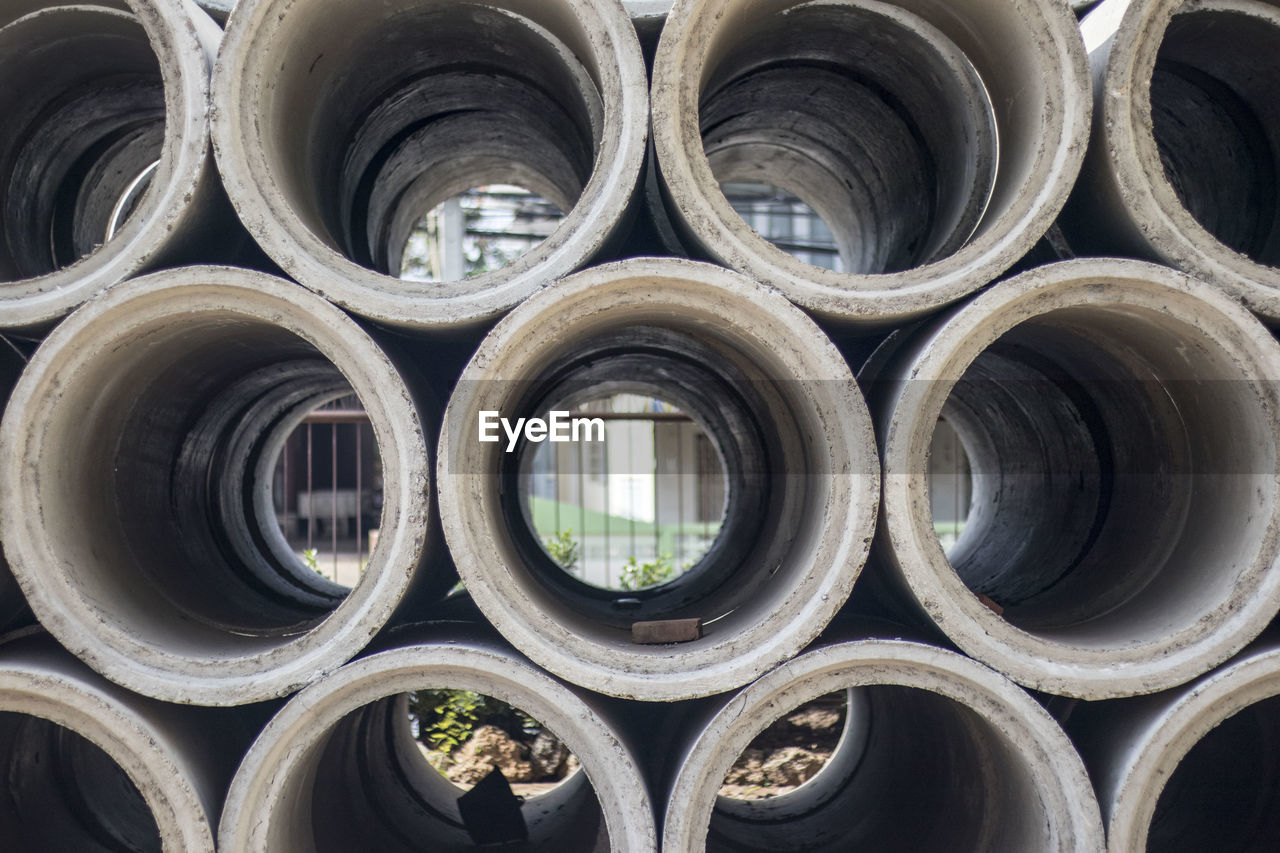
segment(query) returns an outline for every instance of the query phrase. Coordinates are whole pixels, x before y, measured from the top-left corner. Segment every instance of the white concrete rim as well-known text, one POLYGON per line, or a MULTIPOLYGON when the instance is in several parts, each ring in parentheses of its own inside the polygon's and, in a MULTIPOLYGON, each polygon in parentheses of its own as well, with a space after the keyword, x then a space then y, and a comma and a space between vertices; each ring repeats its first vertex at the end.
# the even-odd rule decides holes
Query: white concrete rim
POLYGON ((382 627, 407 587, 424 548, 429 523, 430 463, 422 426, 409 393, 389 359, 350 317, 297 285, 249 270, 221 267, 186 267, 125 282, 82 307, 53 331, 36 353, 13 392, 0 429, 0 507, 27 508, 40 492, 37 468, 42 438, 32 424, 44 423, 56 407, 57 388, 73 380, 76 369, 136 327, 213 310, 274 323, 312 345, 346 377, 368 410, 384 465, 384 518, 395 525, 385 529, 360 581, 346 598, 311 631, 283 641, 269 652, 208 660, 132 637, 126 627, 104 618, 96 602, 84 599, 61 567, 63 563, 37 512, 0 511, 0 532, 13 573, 42 624, 68 649, 108 678, 143 694, 168 701, 213 705, 236 705, 284 696, 345 662, 382 627))
POLYGON ((712 719, 689 752, 672 788, 663 834, 664 850, 702 850, 719 788, 727 772, 755 735, 778 716, 777 696, 784 695, 790 708, 841 688, 886 685, 910 687, 939 694, 979 714, 997 732, 1017 742, 1048 812, 1067 817, 1064 826, 1050 828, 1058 841, 1053 850, 1097 851, 1103 849, 1103 828, 1097 801, 1083 764, 1064 732, 1044 709, 1013 683, 975 661, 939 648, 905 640, 868 639, 825 646, 797 657, 745 688, 712 719))
MULTIPOLYGON (((1221 601, 1213 615, 1157 641, 1119 649, 1084 649, 1047 640, 1007 623, 969 590, 951 567, 933 530, 913 516, 913 507, 927 491, 923 476, 900 472, 922 471, 919 445, 913 448, 913 435, 925 429, 929 435, 956 380, 982 351, 1016 325, 1062 307, 1128 304, 1169 315, 1202 328, 1210 317, 1235 327, 1241 342, 1221 341, 1258 387, 1262 405, 1272 412, 1280 411, 1274 380, 1280 377, 1280 351, 1262 323, 1214 287, 1168 268, 1144 262, 1118 259, 1087 259, 1052 264, 1001 282, 951 314, 933 346, 912 365, 909 378, 918 391, 912 403, 897 401, 894 421, 884 435, 883 519, 901 571, 923 609, 962 650, 1022 684, 1037 690, 1095 700, 1153 692, 1187 681, 1237 653, 1269 624, 1280 602, 1280 518, 1271 518, 1259 553, 1245 571, 1237 588, 1246 590, 1237 609, 1221 601), (1168 296, 1191 296, 1200 302, 1196 308, 1179 309, 1168 296), (1124 289, 1124 299, 1095 287, 1100 283, 1124 289), (1079 658, 1074 662, 1061 660, 1064 651, 1079 658)), ((1272 425, 1276 444, 1280 448, 1280 422, 1272 425)))
POLYGON ((1052 223, 1064 204, 1080 168, 1089 136, 1092 99, 1087 60, 1074 16, 1066 3, 1044 0, 1016 4, 1037 17, 1029 32, 1052 43, 1042 54, 1046 62, 1045 77, 1060 85, 1044 108, 1042 138, 1055 141, 1037 154, 1036 163, 1019 192, 1020 199, 991 226, 984 217, 979 227, 981 233, 948 257, 899 273, 863 275, 835 272, 808 265, 782 252, 758 235, 729 207, 704 155, 698 123, 698 83, 705 75, 703 43, 691 43, 695 20, 728 15, 734 0, 676 0, 663 31, 653 68, 653 135, 657 156, 667 188, 675 200, 675 211, 721 262, 779 290, 806 310, 838 320, 883 324, 903 321, 964 297, 989 282, 1025 254, 1052 223))
MULTIPOLYGON (((202 174, 212 163, 209 145, 209 62, 195 25, 183 4, 160 0, 124 0, 147 34, 158 61, 164 83, 166 119, 162 152, 148 190, 137 208, 110 241, 84 259, 51 273, 28 279, 0 283, 0 327, 38 327, 52 323, 101 290, 136 274, 161 250, 178 223, 191 209, 202 174)), ((49 8, 72 5, 49 0, 49 8)), ((105 7, 92 7, 106 13, 115 10, 105 7)))
POLYGON ((661 701, 710 695, 745 683, 795 654, 814 639, 844 603, 867 556, 874 527, 879 481, 877 462, 866 454, 875 445, 869 415, 846 363, 817 327, 782 297, 733 272, 705 264, 673 259, 637 259, 590 269, 561 281, 526 301, 493 329, 466 368, 446 409, 439 446, 437 478, 443 530, 460 575, 476 604, 510 642, 541 666, 574 683, 615 696, 661 701), (812 588, 790 592, 774 612, 777 622, 756 624, 717 639, 714 630, 701 640, 672 647, 603 644, 590 639, 529 602, 519 591, 529 586, 526 569, 502 561, 505 539, 486 523, 482 508, 496 500, 496 477, 467 477, 455 472, 491 470, 502 451, 473 441, 480 409, 503 409, 498 379, 525 378, 557 345, 546 342, 554 330, 578 328, 589 331, 612 315, 656 310, 709 327, 713 316, 720 332, 755 350, 754 358, 771 360, 762 375, 784 371, 785 379, 805 384, 817 412, 840 412, 839 417, 815 427, 810 447, 830 441, 829 478, 837 506, 847 501, 848 513, 827 524, 804 579, 812 588), (518 340, 536 341, 543 351, 528 357, 518 354, 518 340))
POLYGON ((221 850, 266 850, 270 815, 296 768, 339 720, 367 704, 398 693, 434 686, 471 690, 521 708, 550 729, 577 756, 599 800, 613 851, 623 853, 656 851, 656 830, 644 782, 634 758, 616 735, 577 695, 548 675, 508 654, 452 642, 409 646, 378 653, 351 663, 299 693, 272 719, 249 750, 230 787, 218 832, 221 850))
POLYGON ((241 0, 228 25, 213 75, 212 144, 227 192, 243 223, 262 247, 291 277, 323 296, 364 317, 394 325, 426 329, 475 324, 506 312, 550 281, 578 268, 597 250, 620 221, 637 185, 647 146, 648 107, 645 65, 631 20, 619 0, 553 0, 600 27, 608 42, 597 47, 604 120, 593 172, 578 201, 551 236, 503 269, 469 280, 465 293, 444 297, 406 292, 406 282, 365 268, 347 259, 306 227, 293 210, 265 161, 260 128, 252 113, 255 99, 249 96, 254 82, 276 72, 236 58, 256 54, 256 45, 271 37, 275 19, 302 5, 278 0, 241 0))
POLYGON ((157 824, 165 853, 192 853, 215 850, 213 829, 191 779, 165 746, 170 740, 141 716, 89 683, 64 675, 8 661, 0 666, 0 710, 42 718, 77 733, 105 752, 122 769, 141 794, 157 824))

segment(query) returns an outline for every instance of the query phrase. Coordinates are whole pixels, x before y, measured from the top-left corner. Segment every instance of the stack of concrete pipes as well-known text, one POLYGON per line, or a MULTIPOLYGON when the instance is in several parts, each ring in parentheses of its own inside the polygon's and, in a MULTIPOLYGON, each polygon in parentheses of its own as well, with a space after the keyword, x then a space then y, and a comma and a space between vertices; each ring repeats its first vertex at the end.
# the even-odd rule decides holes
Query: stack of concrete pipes
POLYGON ((1267 629, 1280 603, 1280 346, 1264 324, 1280 320, 1280 9, 1268 0, 1105 0, 1078 21, 1068 0, 696 0, 625 5, 613 0, 243 0, 216 20, 189 0, 1 0, 0 38, 0 537, 6 566, 0 588, 0 847, 7 851, 396 851, 481 849, 486 822, 460 813, 457 790, 425 763, 410 733, 403 694, 422 688, 472 689, 519 707, 550 728, 580 760, 582 773, 517 807, 525 851, 1254 851, 1280 846, 1280 645, 1267 629), (625 598, 590 589, 553 565, 519 515, 520 455, 476 439, 479 411, 526 417, 591 389, 640 388, 681 404, 716 443, 730 488, 722 535, 693 572, 625 598), (385 476, 380 538, 361 580, 348 592, 303 567, 273 524, 271 471, 285 438, 318 401, 357 393, 375 431, 385 476), (567 213, 548 239, 504 268, 450 284, 396 279, 405 239, 422 212, 472 186, 519 183, 567 213), (836 690, 849 697, 846 727, 827 767, 789 795, 752 802, 717 796, 726 771, 756 734, 790 709, 836 690), (733 180, 771 184, 801 197, 832 228, 845 271, 811 267, 764 240, 732 210, 719 185, 733 180), (973 468, 973 511, 959 541, 944 554, 929 507, 928 448, 940 417, 959 433, 973 468), (668 645, 632 643, 634 623, 701 619, 702 634, 668 645))

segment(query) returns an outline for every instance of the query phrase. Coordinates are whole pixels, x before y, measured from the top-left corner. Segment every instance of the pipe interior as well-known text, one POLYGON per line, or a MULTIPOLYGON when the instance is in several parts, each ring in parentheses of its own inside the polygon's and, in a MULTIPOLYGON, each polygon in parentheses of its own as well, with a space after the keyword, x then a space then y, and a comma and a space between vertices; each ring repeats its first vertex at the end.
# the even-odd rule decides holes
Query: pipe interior
POLYGON ((317 15, 287 14, 273 37, 282 67, 264 122, 268 162, 294 211, 317 237, 354 262, 385 275, 400 275, 402 252, 409 234, 429 210, 469 189, 490 184, 518 185, 567 212, 575 205, 591 175, 602 132, 602 90, 583 59, 565 43, 578 44, 575 22, 562 24, 559 34, 503 6, 523 9, 523 4, 399 0, 368 8, 326 6, 317 15))
POLYGON ((699 422, 720 455, 726 494, 722 528, 708 551, 683 574, 663 584, 634 591, 612 590, 585 584, 556 565, 530 531, 519 480, 526 475, 534 446, 523 440, 515 453, 503 454, 499 463, 504 484, 497 513, 506 522, 498 535, 510 545, 529 594, 554 615, 587 634, 624 641, 634 621, 699 617, 705 622, 728 614, 721 627, 748 624, 770 610, 794 575, 808 570, 803 553, 821 533, 820 508, 828 486, 818 469, 820 464, 798 439, 810 426, 804 401, 787 397, 799 384, 756 381, 755 366, 712 336, 637 322, 632 325, 575 339, 572 348, 548 358, 515 400, 508 418, 544 414, 550 407, 617 392, 644 393, 672 402, 699 422))
POLYGON ((0 834, 6 850, 15 853, 47 853, 51 851, 74 851, 86 853, 161 853, 162 843, 156 820, 135 784, 108 754, 75 732, 44 719, 16 712, 0 712, 0 762, 6 782, 6 796, 0 798, 0 834))
POLYGON ((1280 264, 1280 107, 1274 96, 1280 84, 1280 65, 1274 60, 1280 48, 1280 14, 1272 5, 1253 1, 1244 12, 1207 7, 1174 15, 1160 44, 1150 88, 1153 131, 1165 174, 1184 207, 1205 229, 1226 246, 1264 265, 1280 264))
POLYGON ((70 5, 37 10, 0 27, 0 153, 0 280, 16 280, 52 273, 91 254, 121 228, 125 218, 145 206, 145 176, 160 157, 165 130, 165 97, 159 61, 141 24, 130 13, 98 6, 70 5), (120 206, 129 197, 127 210, 120 206))
POLYGON ((663 398, 650 384, 620 380, 557 398, 541 416, 549 420, 551 411, 568 413, 570 442, 527 442, 519 464, 526 523, 553 561, 588 585, 615 590, 634 590, 673 579, 696 567, 705 553, 715 547, 724 519, 728 487, 720 443, 698 416, 663 398), (655 576, 665 572, 669 577, 648 579, 643 570, 646 565, 655 576), (615 545, 623 552, 615 559, 612 552, 615 545), (574 434, 572 420, 583 424, 574 434))
MULTIPOLYGON (((407 696, 402 694, 378 700, 349 713, 321 738, 286 781, 270 832, 272 850, 282 853, 345 853, 360 849, 409 853, 427 849, 447 853, 494 848, 478 844, 457 803, 463 791, 430 766, 410 728, 407 696)), ((519 817, 527 830, 528 842, 511 848, 530 851, 608 851, 610 846, 601 807, 586 774, 579 771, 546 793, 529 797, 518 805, 519 817)), ((512 803, 488 806, 492 823, 511 819, 512 803)))
POLYGON ((1168 779, 1157 802, 1147 841, 1147 853, 1189 853, 1206 850, 1230 850, 1236 853, 1262 853, 1280 848, 1280 697, 1272 697, 1249 706, 1224 721, 1192 747, 1168 779))
POLYGON ((941 414, 961 439, 972 470, 972 502, 967 523, 949 552, 950 564, 968 587, 1003 607, 1003 618, 1019 628, 1065 643, 1108 649, 1159 641, 1220 609, 1245 570, 1253 568, 1274 504, 1275 449, 1272 419, 1252 386, 1209 332, 1143 308, 1077 307, 1057 310, 1015 327, 979 355, 952 389, 941 414))
POLYGON ((271 476, 283 439, 318 402, 353 393, 344 376, 308 342, 277 326, 236 314, 207 311, 197 319, 157 321, 114 343, 112 354, 88 364, 63 386, 56 414, 46 426, 44 521, 79 597, 103 617, 151 645, 201 657, 244 654, 278 644, 316 624, 337 607, 349 590, 306 568, 283 540, 270 500, 271 476), (56 460, 77 460, 69 467, 56 460))
POLYGON ((1026 761, 1017 746, 999 728, 960 703, 930 691, 902 686, 877 685, 850 689, 850 709, 846 729, 826 767, 804 785, 778 798, 750 801, 719 798, 711 817, 706 846, 708 853, 806 851, 814 853, 854 850, 955 853, 991 850, 1050 850, 1050 821, 1026 761))
POLYGON ((981 220, 995 181, 997 154, 994 113, 979 74, 944 35, 901 8, 891 16, 884 9, 852 3, 801 3, 738 26, 731 49, 711 69, 700 93, 700 124, 704 151, 717 181, 768 184, 798 197, 819 215, 834 235, 844 271, 866 274, 898 272, 950 255, 966 243, 981 220))

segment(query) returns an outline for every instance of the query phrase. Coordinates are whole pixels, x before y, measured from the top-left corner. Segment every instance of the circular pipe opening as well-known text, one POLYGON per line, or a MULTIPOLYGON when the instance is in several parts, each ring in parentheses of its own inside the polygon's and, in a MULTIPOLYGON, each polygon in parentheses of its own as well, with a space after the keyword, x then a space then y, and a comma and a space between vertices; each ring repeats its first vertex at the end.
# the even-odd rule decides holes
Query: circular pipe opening
POLYGON ((233 705, 281 695, 319 670, 336 666, 378 629, 407 583, 406 569, 423 560, 427 471, 417 412, 390 361, 352 321, 304 291, 266 276, 222 269, 189 268, 140 280, 80 313, 46 341, 15 393, 0 443, 33 465, 6 470, 3 489, 39 507, 38 524, 6 516, 6 549, 35 611, 54 634, 114 680, 159 698, 233 705), (272 497, 273 475, 285 439, 319 403, 348 395, 358 393, 384 466, 385 517, 390 523, 354 591, 321 576, 298 559, 281 534, 272 497))
MULTIPOLYGON (((786 302, 731 272, 688 262, 648 260, 602 267, 571 278, 524 304, 489 335, 459 381, 446 413, 438 467, 445 534, 466 588, 494 625, 534 660, 571 681, 616 695, 661 699, 711 694, 743 682, 797 651, 816 634, 845 599, 865 557, 873 519, 877 478, 865 406, 846 365, 814 325, 786 302), (591 585, 564 571, 530 529, 521 478, 530 475, 534 448, 545 447, 523 424, 557 408, 577 417, 576 403, 622 393, 666 401, 697 422, 720 457, 724 480, 723 522, 710 547, 688 571, 663 583, 623 592, 591 585), (674 646, 637 642, 637 623, 701 620, 702 634, 674 646), (779 350, 779 339, 795 344, 779 350)), ((590 453, 591 442, 561 443, 566 453, 590 453)), ((659 468, 679 460, 656 460, 659 468)))
POLYGON ((1152 853, 1181 853, 1209 849, 1260 850, 1273 849, 1280 841, 1280 720, 1280 697, 1273 696, 1244 708, 1222 722, 1191 748, 1165 783, 1148 830, 1146 850, 1152 853))
POLYGON ((972 65, 947 37, 915 16, 884 4, 800 4, 762 18, 736 34, 732 48, 712 67, 701 90, 699 112, 703 150, 717 182, 756 181, 781 187, 818 212, 835 237, 843 269, 856 274, 894 273, 951 254, 968 240, 981 219, 994 183, 997 160, 995 118, 983 82, 972 65))
POLYGON ((215 722, 198 710, 154 702, 110 684, 41 632, 10 632, 0 649, 0 767, 4 771, 5 795, 0 801, 0 830, 7 850, 23 853, 72 850, 93 853, 184 851, 214 852, 214 840, 209 816, 226 784, 233 763, 225 749, 234 750, 238 725, 224 717, 215 722))
POLYGON ((1078 193, 1065 220, 1075 238, 1107 249, 1107 253, 1156 258, 1218 285, 1262 316, 1280 317, 1280 186, 1280 114, 1269 95, 1280 75, 1273 57, 1280 40, 1280 9, 1267 0, 1217 0, 1189 5, 1178 0, 1155 0, 1140 7, 1102 4, 1081 23, 1104 99, 1097 119, 1100 144, 1093 146, 1083 182, 1091 191, 1078 193))
MULTIPOLYGON (((779 288, 805 308, 835 319, 885 323, 918 315, 970 292, 1021 257, 1061 208, 1078 169, 1087 135, 1090 98, 1086 62, 1071 12, 1063 4, 1033 0, 1013 4, 985 0, 960 10, 904 1, 703 0, 679 5, 665 26, 654 66, 654 139, 663 181, 684 230, 711 257, 779 288), (812 252, 769 244, 780 241, 739 217, 728 191, 741 183, 775 186, 808 206, 829 229, 840 260, 814 264, 812 252)), ((791 213, 797 225, 811 226, 801 211, 791 213)))
POLYGON ((1240 3, 1213 3, 1174 15, 1160 42, 1150 86, 1152 129, 1165 175, 1183 206, 1199 224, 1225 246, 1264 266, 1280 264, 1280 196, 1277 184, 1280 167, 1280 111, 1272 96, 1280 80, 1280 68, 1273 59, 1280 48, 1280 11, 1265 2, 1240 3))
POLYGON ((160 853, 163 843, 154 817, 135 784, 109 755, 79 734, 45 719, 14 712, 0 712, 0 757, 7 782, 5 798, 0 803, 0 829, 9 850, 20 853, 55 850, 75 850, 97 853, 124 849, 141 853, 160 853))
POLYGON ((904 641, 867 640, 823 647, 793 660, 742 691, 706 725, 688 751, 674 787, 666 817, 664 848, 721 851, 776 851, 872 849, 889 851, 1094 850, 1102 846, 1101 819, 1084 768, 1064 734, 1044 711, 1012 684, 959 655, 904 641), (753 800, 717 796, 725 771, 781 710, 785 716, 835 688, 848 694, 848 712, 844 732, 825 766, 810 779, 779 797, 753 800))
POLYGON ((862 693, 838 691, 802 704, 781 715, 755 736, 730 769, 720 790, 717 805, 719 812, 734 819, 747 821, 787 809, 810 793, 799 789, 842 785, 836 778, 845 775, 861 754, 861 747, 849 748, 843 741, 858 741, 865 718, 862 693))
POLYGON ((259 0, 232 20, 220 56, 215 101, 239 106, 218 117, 215 143, 231 196, 256 238, 295 278, 360 313, 404 326, 473 323, 504 311, 547 280, 571 270, 598 249, 617 224, 636 181, 644 148, 644 73, 636 36, 620 6, 571 0, 543 4, 401 0, 380 6, 376 12, 259 0), (392 280, 406 268, 402 250, 426 213, 467 190, 489 185, 513 185, 537 195, 567 215, 547 238, 507 265, 492 264, 468 279, 462 270, 442 269, 434 282, 392 280))
POLYGON ((26 3, 23 14, 0 16, 0 110, 6 117, 0 138, 0 293, 5 304, 6 326, 41 326, 64 314, 89 295, 134 273, 169 243, 193 207, 206 156, 207 72, 197 26, 180 6, 133 0, 120 8, 52 2, 26 3))
POLYGON ((1280 670, 1274 634, 1270 632, 1227 664, 1186 686, 1131 701, 1082 705, 1073 709, 1066 722, 1094 777, 1108 814, 1108 850, 1118 853, 1129 850, 1172 851, 1212 849, 1261 851, 1273 847, 1280 831, 1273 812, 1280 783, 1280 754, 1276 721, 1280 705, 1280 670))
MULTIPOLYGON (((412 645, 374 655, 347 666, 293 699, 269 725, 246 758, 232 786, 221 827, 221 846, 233 849, 344 851, 355 849, 471 851, 504 844, 524 844, 528 850, 641 850, 655 847, 652 818, 636 764, 592 709, 562 685, 504 651, 455 639, 447 643, 412 645), (410 723, 410 697, 462 692, 518 712, 556 735, 564 750, 581 757, 581 772, 574 772, 550 790, 518 797, 501 771, 483 776, 465 791, 432 767, 410 723)), ((419 717, 419 737, 426 733, 419 717)))
POLYGON ((884 454, 897 473, 886 496, 886 515, 896 562, 930 614, 966 650, 1032 687, 1091 698, 1148 691, 1195 676, 1228 656, 1258 633, 1275 610, 1275 482, 1277 431, 1270 384, 1280 352, 1262 327, 1207 287, 1146 264, 1091 262, 1059 265, 1011 280, 925 336, 903 362, 913 379, 898 400, 884 454), (944 555, 930 506, 928 452, 939 416, 954 430, 968 456, 972 497, 964 528, 944 555))
MULTIPOLYGON (((301 836, 282 849, 337 853, 358 849, 437 849, 451 851, 481 850, 495 844, 529 843, 534 850, 610 850, 599 801, 585 775, 578 773, 547 791, 535 794, 521 782, 535 774, 531 759, 517 754, 503 756, 501 751, 518 752, 520 745, 491 726, 479 728, 454 751, 457 757, 475 751, 480 740, 493 747, 491 754, 465 755, 470 764, 436 767, 413 732, 409 711, 410 695, 400 694, 380 699, 352 711, 323 733, 323 745, 307 758, 314 763, 313 779, 293 778, 287 796, 307 804, 312 816, 309 826, 294 827, 301 836), (493 762, 488 771, 477 765, 493 762)), ((433 693, 471 693, 443 686, 414 694, 419 697, 433 693)), ((497 700, 472 693, 475 698, 497 704, 497 700)), ((431 719, 419 719, 417 724, 431 727, 431 719)), ((524 714, 519 708, 506 707, 510 713, 524 714)), ((455 717, 454 728, 466 718, 455 717)))
POLYGON ((560 400, 541 416, 550 422, 552 410, 569 421, 564 430, 569 442, 524 440, 519 464, 525 521, 549 558, 561 569, 586 584, 604 590, 633 592, 668 583, 698 569, 704 556, 714 547, 725 520, 728 484, 718 440, 700 420, 673 403, 650 394, 621 392, 625 384, 611 384, 615 393, 589 396, 576 404, 572 398, 560 400), (579 441, 573 441, 575 420, 579 426, 579 441))
POLYGON ((497 770, 515 795, 526 799, 544 795, 573 777, 580 768, 580 762, 551 730, 522 710, 497 699, 467 690, 434 688, 414 691, 402 696, 407 706, 409 729, 427 763, 457 789, 452 795, 456 797, 485 783, 485 779, 497 770))
POLYGON ((9 58, 0 65, 0 107, 9 118, 0 139, 0 180, 5 238, 0 244, 0 273, 5 281, 37 277, 71 265, 106 243, 116 229, 115 208, 141 174, 160 157, 165 129, 165 96, 160 64, 141 22, 132 14, 103 7, 55 6, 23 16, 0 29, 0 38, 28 48, 3 52, 9 58), (48 46, 42 50, 30 50, 32 44, 48 46))

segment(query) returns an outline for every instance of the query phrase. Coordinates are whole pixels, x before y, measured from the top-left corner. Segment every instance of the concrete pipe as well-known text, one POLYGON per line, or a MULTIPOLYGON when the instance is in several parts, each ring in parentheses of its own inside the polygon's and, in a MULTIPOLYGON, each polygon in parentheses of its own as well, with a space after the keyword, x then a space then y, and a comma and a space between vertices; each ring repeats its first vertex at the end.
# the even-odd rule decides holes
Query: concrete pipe
POLYGON ((176 255, 216 204, 217 184, 208 138, 208 69, 221 34, 216 24, 191 1, 131 0, 96 5, 50 0, 13 0, 0 13, 0 154, 0 328, 46 328, 94 293, 176 255))
POLYGON ((727 700, 689 743, 669 797, 663 833, 664 849, 686 851, 840 851, 853 850, 966 852, 1099 851, 1104 843, 1098 805, 1081 760, 1053 718, 1016 685, 982 665, 952 652, 912 640, 868 638, 864 631, 854 640, 828 642, 791 660, 727 700), (832 755, 815 776, 789 792, 759 801, 717 795, 727 772, 757 734, 804 703, 837 691, 846 691, 845 727, 832 755))
POLYGON ((1280 604, 1280 498, 1276 474, 1280 440, 1280 347, 1257 320, 1213 287, 1163 267, 1133 261, 1105 259, 1056 263, 1005 281, 905 341, 882 377, 877 413, 884 463, 884 562, 925 611, 963 650, 1032 688, 1091 700, 1156 691, 1198 676, 1239 650, 1264 628, 1280 604), (958 539, 944 552, 931 504, 929 449, 940 421, 955 431, 972 474, 972 498, 958 539))
POLYGON ((1280 646, 1271 632, 1222 668, 1191 684, 1156 695, 1096 704, 1081 704, 1067 710, 1065 725, 1080 749, 1095 782, 1108 830, 1109 850, 1115 853, 1142 850, 1158 853, 1210 850, 1273 850, 1280 841, 1280 813, 1276 807, 1280 761, 1277 740, 1280 705, 1280 646))
POLYGON ((223 712, 164 704, 130 693, 103 679, 43 634, 8 639, 0 650, 0 762, 4 769, 4 796, 0 798, 0 835, 11 853, 45 853, 49 851, 189 853, 214 852, 214 832, 226 787, 250 737, 223 712))
POLYGON ((384 352, 350 317, 304 289, 260 273, 228 268, 188 267, 127 282, 84 306, 45 339, 14 391, 0 430, 0 532, 13 571, 39 619, 62 643, 107 677, 142 693, 171 701, 230 706, 286 695, 348 659, 376 633, 414 580, 421 580, 428 553, 430 470, 421 408, 384 352), (381 455, 384 499, 380 538, 356 586, 340 587, 305 566, 283 540, 271 500, 275 460, 287 434, 318 403, 355 392, 363 404, 381 455))
POLYGON ((546 282, 572 271, 602 248, 618 227, 638 181, 647 139, 646 71, 635 32, 619 0, 397 0, 377 5, 243 0, 229 23, 215 72, 213 141, 226 186, 242 220, 267 252, 296 280, 357 313, 391 325, 427 328, 481 323, 513 307, 546 282), (489 184, 515 184, 548 200, 566 214, 549 237, 503 268, 455 281, 399 281, 403 249, 415 226, 430 209, 468 189, 489 184))
MULTIPOLYGON (((505 646, 455 622, 444 633, 436 626, 421 635, 402 634, 399 645, 352 662, 297 695, 273 718, 246 756, 229 791, 219 831, 220 849, 253 853, 335 853, 363 849, 403 853, 420 850, 465 851, 481 849, 483 826, 460 810, 458 801, 463 792, 428 763, 411 730, 406 692, 425 689, 469 690, 519 708, 555 734, 579 761, 582 769, 551 790, 518 802, 518 823, 528 835, 522 851, 656 851, 656 833, 652 808, 633 753, 595 709, 602 699, 577 693, 535 667, 505 646)), ((496 824, 500 815, 491 808, 480 823, 496 824)))
POLYGON ((1093 138, 1077 190, 1063 220, 1073 241, 1092 254, 1126 254, 1159 260, 1215 283, 1255 311, 1280 320, 1280 115, 1273 95, 1280 82, 1280 5, 1262 0, 1208 0, 1185 4, 1182 0, 1106 0, 1086 17, 1082 26, 1093 69, 1096 98, 1093 138))
MULTIPOLYGON (((25 366, 27 359, 26 353, 14 343, 0 335, 0 413, 2 413, 10 393, 25 366)), ((8 627, 27 606, 20 588, 8 568, 2 552, 0 554, 0 629, 8 627)))
POLYGON ((666 700, 714 694, 741 685, 796 653, 815 637, 845 600, 866 557, 874 524, 879 484, 873 437, 863 398, 839 354, 816 326, 780 296, 724 269, 682 260, 639 259, 577 273, 532 298, 496 326, 463 373, 445 413, 438 463, 440 508, 446 541, 467 589, 493 625, 534 661, 574 683, 624 698, 666 700), (715 542, 689 571, 668 582, 625 593, 589 585, 554 562, 532 532, 521 497, 537 444, 478 441, 479 413, 492 410, 513 422, 616 393, 648 395, 672 403, 699 425, 721 460, 727 501, 715 542), (706 630, 675 646, 632 643, 635 623, 699 618, 706 630))
POLYGON ((1053 222, 1075 178, 1087 139, 1090 103, 1087 68, 1074 17, 1063 0, 990 0, 953 4, 911 0, 821 0, 679 0, 672 10, 659 47, 653 75, 653 130, 658 162, 675 212, 692 241, 714 259, 780 289, 804 308, 835 320, 875 325, 900 322, 972 293, 1019 259, 1053 222), (831 270, 805 263, 763 238, 730 206, 721 185, 741 182, 772 186, 805 203, 830 228, 840 262, 831 270))

